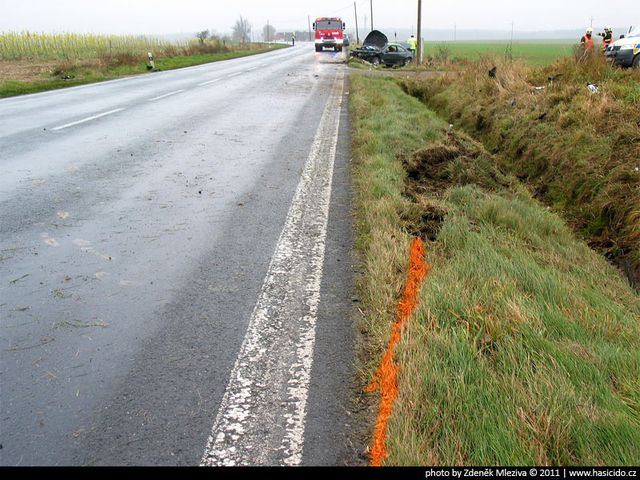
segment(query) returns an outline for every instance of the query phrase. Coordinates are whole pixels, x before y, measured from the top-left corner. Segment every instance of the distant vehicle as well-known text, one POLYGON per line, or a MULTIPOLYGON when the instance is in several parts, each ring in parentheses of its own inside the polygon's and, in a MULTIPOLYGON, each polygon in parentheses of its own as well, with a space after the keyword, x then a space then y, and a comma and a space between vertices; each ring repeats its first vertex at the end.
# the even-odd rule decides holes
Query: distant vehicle
POLYGON ((337 52, 342 50, 344 39, 344 33, 345 25, 339 17, 319 17, 314 21, 313 26, 315 33, 315 46, 316 52, 322 52, 324 48, 331 48, 337 52))
POLYGON ((401 44, 397 43, 388 43, 388 38, 380 31, 374 30, 367 35, 361 48, 353 50, 351 56, 364 60, 375 65, 383 64, 386 66, 404 66, 409 64, 413 59, 413 54, 408 48, 401 44))
POLYGON ((608 46, 605 51, 605 56, 615 64, 624 67, 631 67, 640 69, 640 25, 639 27, 631 28, 626 35, 622 36, 621 39, 608 46))

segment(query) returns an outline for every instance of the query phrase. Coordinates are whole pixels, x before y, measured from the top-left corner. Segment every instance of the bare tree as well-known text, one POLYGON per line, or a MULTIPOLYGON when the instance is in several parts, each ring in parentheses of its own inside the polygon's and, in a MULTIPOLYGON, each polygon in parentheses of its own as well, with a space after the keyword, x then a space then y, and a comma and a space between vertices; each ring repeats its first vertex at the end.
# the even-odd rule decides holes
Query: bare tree
POLYGON ((276 28, 272 25, 268 24, 263 27, 263 40, 268 42, 273 40, 274 39, 276 32, 276 28))
POLYGON ((234 25, 233 30, 232 37, 234 41, 244 43, 248 43, 250 40, 252 27, 248 20, 240 16, 234 25))
POLYGON ((210 34, 209 30, 204 30, 199 32, 195 35, 196 37, 202 45, 208 37, 209 39, 210 34))

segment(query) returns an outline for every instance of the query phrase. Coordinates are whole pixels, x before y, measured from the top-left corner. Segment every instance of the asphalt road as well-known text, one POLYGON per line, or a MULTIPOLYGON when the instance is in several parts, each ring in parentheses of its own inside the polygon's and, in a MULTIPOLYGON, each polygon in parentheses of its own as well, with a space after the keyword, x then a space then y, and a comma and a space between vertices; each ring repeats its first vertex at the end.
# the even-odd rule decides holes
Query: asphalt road
POLYGON ((352 273, 347 99, 348 83, 343 68, 331 53, 315 54, 312 46, 303 45, 269 54, 0 101, 0 461, 2 465, 144 465, 291 464, 336 465, 354 463, 357 453, 351 442, 350 397, 354 373, 354 328, 352 320, 352 273))

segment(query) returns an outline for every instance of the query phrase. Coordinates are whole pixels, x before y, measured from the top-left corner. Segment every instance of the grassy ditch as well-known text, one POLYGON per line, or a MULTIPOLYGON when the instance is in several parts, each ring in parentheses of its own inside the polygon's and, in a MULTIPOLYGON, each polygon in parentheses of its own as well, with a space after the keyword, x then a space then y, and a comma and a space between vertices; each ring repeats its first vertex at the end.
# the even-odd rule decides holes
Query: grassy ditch
MULTIPOLYGON (((31 65, 25 68, 26 61, 13 61, 9 60, 0 62, 0 98, 50 90, 109 80, 126 76, 146 73, 146 53, 137 55, 125 54, 88 59, 53 61, 33 61, 31 65)), ((235 48, 229 48, 224 51, 207 53, 196 50, 185 52, 185 49, 175 49, 167 51, 174 54, 155 59, 156 69, 161 70, 170 70, 258 54, 287 46, 282 44, 274 44, 268 47, 258 44, 235 48)))
POLYGON ((640 299, 616 269, 576 237, 562 219, 533 199, 516 177, 503 174, 483 145, 452 129, 416 99, 404 93, 396 80, 353 75, 351 90, 354 168, 357 205, 358 248, 362 254, 363 274, 359 284, 367 343, 365 375, 372 378, 387 341, 405 276, 410 239, 418 234, 427 241, 427 260, 432 269, 420 292, 418 309, 406 327, 398 349, 399 395, 389 422, 386 465, 635 464, 640 456, 640 299))
POLYGON ((497 154, 500 167, 523 181, 535 197, 561 214, 580 235, 623 269, 633 284, 638 285, 640 271, 640 71, 611 69, 598 55, 581 63, 570 58, 542 68, 486 60, 456 68, 449 74, 436 80, 406 82, 406 89, 449 120, 483 142, 488 149, 497 154), (586 83, 597 83, 600 93, 590 93, 586 83), (488 72, 494 65, 498 68, 495 78, 489 77, 488 72))

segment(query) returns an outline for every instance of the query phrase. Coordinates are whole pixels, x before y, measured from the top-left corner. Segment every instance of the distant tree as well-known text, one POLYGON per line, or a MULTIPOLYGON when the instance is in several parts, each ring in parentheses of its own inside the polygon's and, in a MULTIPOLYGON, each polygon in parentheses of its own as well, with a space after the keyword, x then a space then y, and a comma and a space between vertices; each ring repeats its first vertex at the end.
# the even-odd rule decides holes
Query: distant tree
POLYGON ((273 41, 276 33, 276 28, 272 25, 268 24, 263 27, 263 40, 269 42, 269 41, 273 41))
POLYGON ((251 31, 252 27, 248 20, 240 16, 233 27, 232 39, 237 42, 246 43, 250 42, 251 31))
POLYGON ((208 37, 209 39, 210 34, 210 31, 208 30, 204 30, 197 33, 196 34, 196 39, 197 37, 199 41, 202 45, 208 37))

